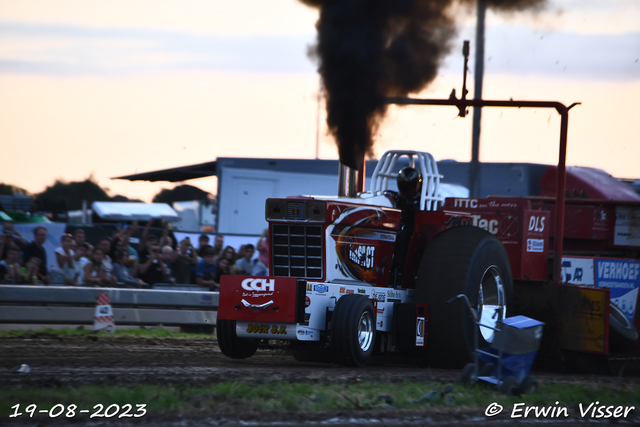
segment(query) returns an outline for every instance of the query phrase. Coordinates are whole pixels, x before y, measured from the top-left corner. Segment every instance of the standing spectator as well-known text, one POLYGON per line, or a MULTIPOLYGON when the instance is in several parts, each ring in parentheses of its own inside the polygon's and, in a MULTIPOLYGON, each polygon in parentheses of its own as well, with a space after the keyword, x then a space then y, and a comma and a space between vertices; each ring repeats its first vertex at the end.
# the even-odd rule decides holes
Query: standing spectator
POLYGON ((232 274, 230 272, 230 262, 228 258, 221 257, 218 261, 218 265, 215 280, 219 283, 220 283, 220 279, 222 275, 232 274))
MULTIPOLYGON (((137 256, 133 255, 131 251, 131 247, 122 245, 117 248, 116 255, 116 260, 114 263, 116 262, 122 265, 126 269, 128 274, 133 277, 137 277, 138 273, 138 261, 137 256), (126 252, 128 255, 127 259, 121 257, 122 252, 126 252)), ((116 277, 118 278, 119 274, 116 271, 116 277)), ((115 266, 114 269, 115 272, 115 266)))
POLYGON ((117 262, 113 264, 115 274, 118 281, 124 283, 125 286, 139 288, 145 286, 145 283, 141 279, 137 279, 131 276, 126 266, 130 259, 130 254, 127 248, 123 248, 118 251, 118 257, 117 262))
POLYGON ((201 258, 203 256, 203 252, 205 248, 210 246, 209 243, 209 236, 205 234, 201 234, 199 237, 198 242, 198 254, 201 258))
POLYGON ((23 254, 23 263, 25 264, 32 258, 38 258, 40 261, 38 269, 38 273, 45 285, 48 285, 50 281, 50 275, 47 268, 47 255, 43 245, 46 241, 47 237, 47 229, 41 225, 34 228, 34 241, 28 244, 25 248, 23 254))
POLYGON ((89 243, 85 241, 85 242, 80 245, 78 245, 78 248, 84 248, 84 251, 82 255, 76 257, 79 261, 83 262, 82 263, 83 268, 85 264, 90 261, 92 251, 93 251, 94 247, 89 243))
POLYGON ((175 285, 176 281, 172 274, 173 270, 173 261, 175 257, 174 251, 171 246, 167 245, 162 247, 162 259, 165 265, 167 270, 164 275, 163 282, 168 283, 175 285))
POLYGON ((161 245, 163 247, 167 246, 171 247, 172 251, 174 248, 174 241, 172 237, 168 235, 163 235, 161 245))
POLYGON ((73 260, 75 254, 71 247, 74 242, 71 235, 64 233, 61 239, 61 247, 58 247, 55 251, 56 260, 51 271, 52 281, 54 283, 65 283, 73 286, 77 286, 74 267, 73 260))
POLYGON ((139 277, 146 283, 150 285, 157 283, 162 283, 168 271, 167 267, 165 264, 161 255, 159 246, 156 243, 149 246, 149 255, 139 266, 139 277))
POLYGON ((220 234, 217 234, 215 238, 213 247, 216 258, 216 259, 219 258, 222 252, 223 247, 224 243, 224 236, 220 234))
POLYGON ((84 244, 78 245, 74 253, 73 262, 74 271, 77 284, 80 285, 83 283, 84 271, 84 267, 89 261, 87 256, 91 253, 92 249, 91 245, 87 242, 82 243, 84 244))
POLYGON ((236 265, 236 253, 235 249, 231 246, 227 246, 221 254, 218 260, 218 265, 223 260, 227 260, 226 273, 224 274, 230 274, 235 275, 242 274, 242 269, 236 265))
POLYGON ((242 258, 244 258, 244 257, 246 250, 246 244, 242 244, 244 245, 241 245, 236 254, 236 261, 237 261, 242 258))
POLYGON ((254 268, 251 275, 262 276, 267 276, 269 273, 269 254, 268 233, 268 229, 265 229, 258 242, 256 246, 259 254, 258 259, 254 268))
POLYGON ((111 246, 111 241, 108 237, 104 237, 99 240, 98 246, 101 250, 103 252, 102 265, 104 272, 105 277, 109 280, 111 286, 115 286, 117 283, 117 279, 113 270, 113 262, 111 256, 108 254, 115 252, 111 246))
POLYGON ((140 242, 138 246, 138 258, 141 263, 148 258, 150 252, 149 248, 153 245, 160 245, 161 242, 165 240, 168 232, 167 224, 163 221, 159 220, 150 219, 147 223, 140 239, 140 242), (154 235, 149 235, 150 229, 153 222, 159 222, 159 224, 163 229, 162 234, 160 239, 154 235))
POLYGON ((15 245, 13 235, 9 230, 4 230, 0 238, 0 260, 3 260, 7 258, 8 254, 9 247, 15 245))
POLYGON ((6 269, 5 276, 5 280, 18 281, 23 279, 22 268, 19 262, 20 258, 20 248, 16 245, 11 245, 8 249, 7 254, 7 258, 0 261, 0 265, 1 265, 6 269))
POLYGON ((100 247, 95 247, 90 256, 90 261, 85 264, 83 278, 83 284, 92 286, 109 285, 113 282, 104 274, 103 264, 104 252, 100 247))
POLYGON ((215 262, 215 253, 213 248, 210 247, 205 249, 202 255, 202 260, 198 262, 195 268, 196 283, 201 286, 208 286, 211 291, 215 291, 219 290, 219 282, 216 281, 218 268, 215 262))
POLYGON ((173 264, 173 276, 178 284, 190 284, 192 280, 192 275, 194 267, 198 262, 197 252, 196 251, 191 244, 190 239, 187 237, 181 241, 177 255, 173 264))
POLYGON ((28 245, 28 243, 19 231, 15 229, 12 221, 4 221, 3 224, 2 236, 0 239, 0 260, 7 257, 8 248, 13 244, 18 246, 21 251, 28 245))
POLYGON ((39 280, 44 282, 45 277, 40 273, 40 269, 42 262, 40 258, 33 256, 28 261, 25 266, 24 280, 29 284, 38 285, 39 280))
POLYGON ((73 238, 79 248, 82 245, 86 242, 86 234, 83 228, 76 228, 73 232, 73 238))
POLYGON ((256 260, 252 260, 255 252, 255 247, 251 244, 244 245, 244 253, 243 257, 237 260, 236 265, 242 270, 242 274, 251 275, 255 266, 256 260))
MULTIPOLYGON (((113 237, 112 250, 115 246, 116 251, 123 247, 129 251, 129 258, 139 261, 138 251, 135 250, 130 244, 130 239, 133 234, 137 231, 139 227, 136 221, 130 226, 126 225, 121 229, 116 232, 113 237)), ((115 258, 119 259, 119 254, 114 254, 115 258)))

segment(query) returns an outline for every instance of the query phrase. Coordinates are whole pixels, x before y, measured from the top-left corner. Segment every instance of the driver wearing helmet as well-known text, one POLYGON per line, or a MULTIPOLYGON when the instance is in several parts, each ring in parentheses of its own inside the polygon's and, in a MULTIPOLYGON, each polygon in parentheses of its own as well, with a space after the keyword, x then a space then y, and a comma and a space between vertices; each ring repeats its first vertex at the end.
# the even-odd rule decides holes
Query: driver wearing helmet
POLYGON ((402 282, 402 275, 410 241, 413 233, 414 225, 415 212, 420 209, 420 197, 423 179, 421 174, 415 169, 411 167, 405 167, 398 172, 397 179, 398 193, 390 192, 395 202, 396 207, 401 209, 400 230, 396 237, 391 270, 391 280, 394 286, 399 286, 402 282))

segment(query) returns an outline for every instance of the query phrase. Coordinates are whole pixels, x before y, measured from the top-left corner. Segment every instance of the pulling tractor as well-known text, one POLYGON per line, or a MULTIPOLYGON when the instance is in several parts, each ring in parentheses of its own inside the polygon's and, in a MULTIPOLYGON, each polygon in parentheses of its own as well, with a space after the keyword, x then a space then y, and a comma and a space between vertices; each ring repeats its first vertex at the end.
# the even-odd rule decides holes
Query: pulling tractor
MULTIPOLYGON (((332 359, 349 366, 364 366, 374 353, 396 353, 419 356, 431 367, 460 368, 473 359, 476 323, 463 303, 446 304, 454 296, 465 294, 483 324, 496 327, 497 320, 520 314, 546 323, 539 360, 554 364, 563 359, 572 367, 595 373, 611 372, 613 362, 631 358, 637 348, 640 313, 636 310, 640 277, 640 198, 622 183, 602 173, 581 174, 565 166, 568 114, 569 108, 559 102, 467 100, 464 86, 461 98, 437 99, 393 98, 389 103, 454 106, 464 118, 469 106, 555 109, 561 116, 559 162, 542 177, 553 189, 547 194, 524 197, 442 197, 442 185, 436 162, 428 152, 392 151, 385 153, 375 167, 368 191, 364 191, 364 172, 341 165, 338 196, 304 196, 266 199, 266 219, 269 223, 270 265, 269 277, 223 276, 220 289, 217 334, 221 352, 232 358, 250 358, 259 347, 289 340, 294 356, 301 360, 331 353, 332 359), (399 169, 408 166, 420 172, 422 181, 412 209, 394 190, 399 169)), ((494 329, 479 327, 479 348, 490 348, 495 336, 494 329)))

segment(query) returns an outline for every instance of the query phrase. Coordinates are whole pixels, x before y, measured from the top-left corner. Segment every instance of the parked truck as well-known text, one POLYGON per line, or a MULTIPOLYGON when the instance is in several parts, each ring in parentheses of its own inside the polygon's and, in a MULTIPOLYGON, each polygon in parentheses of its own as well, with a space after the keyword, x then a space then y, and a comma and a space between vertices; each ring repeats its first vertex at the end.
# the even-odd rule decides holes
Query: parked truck
MULTIPOLYGON (((389 99, 390 103, 455 106, 464 117, 469 106, 532 108, 553 108, 561 114, 559 166, 550 168, 541 181, 542 194, 529 197, 437 198, 441 177, 431 154, 411 151, 389 151, 382 156, 371 178, 369 192, 362 188, 363 171, 341 168, 338 197, 301 196, 266 200, 266 218, 269 224, 270 277, 222 276, 217 331, 221 351, 231 358, 248 358, 262 347, 288 340, 297 359, 304 360, 324 354, 348 366, 364 366, 374 353, 396 353, 419 356, 432 367, 461 367, 472 359, 475 322, 461 302, 446 303, 458 294, 466 295, 485 325, 495 325, 500 320, 520 313, 546 323, 541 357, 555 363, 559 358, 590 372, 610 372, 610 362, 637 350, 640 313, 636 311, 640 278, 640 199, 622 183, 593 169, 568 169, 565 164, 568 107, 556 102, 466 100, 464 86, 461 99, 389 99), (394 189, 398 171, 408 166, 419 173, 422 180, 413 212, 394 189)), ((489 347, 494 338, 494 329, 481 327, 479 347, 489 347)))

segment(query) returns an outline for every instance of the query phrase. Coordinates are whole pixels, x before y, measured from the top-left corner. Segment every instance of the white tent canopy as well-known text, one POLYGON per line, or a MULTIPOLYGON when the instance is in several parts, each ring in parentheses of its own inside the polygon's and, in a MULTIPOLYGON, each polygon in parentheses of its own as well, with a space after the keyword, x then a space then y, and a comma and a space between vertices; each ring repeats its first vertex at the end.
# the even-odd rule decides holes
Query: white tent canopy
POLYGON ((173 222, 181 220, 178 215, 167 203, 140 203, 118 202, 92 202, 92 208, 93 212, 103 219, 117 221, 147 221, 151 219, 161 219, 167 222, 173 222))

